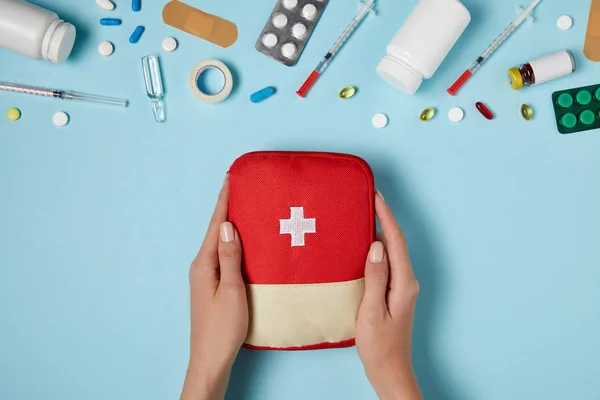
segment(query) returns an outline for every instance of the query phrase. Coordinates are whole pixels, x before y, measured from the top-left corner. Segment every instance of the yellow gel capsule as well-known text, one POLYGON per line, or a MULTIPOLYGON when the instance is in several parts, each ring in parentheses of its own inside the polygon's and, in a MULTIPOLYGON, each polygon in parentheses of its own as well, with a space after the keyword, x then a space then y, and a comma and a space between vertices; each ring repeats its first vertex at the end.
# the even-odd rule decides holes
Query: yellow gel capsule
POLYGON ((354 96, 356 92, 356 88, 352 86, 347 86, 340 91, 339 96, 342 99, 348 99, 354 96))
POLYGON ((6 114, 8 119, 12 121, 16 121, 20 119, 21 115, 21 113, 19 109, 15 108, 10 108, 7 112, 6 114))
POLYGON ((428 121, 434 118, 436 112, 435 108, 431 107, 429 107, 422 111, 422 112, 420 115, 420 119, 423 123, 424 122, 428 121))
POLYGON ((534 113, 532 108, 527 104, 523 104, 521 107, 520 112, 522 117, 527 121, 529 121, 533 119, 534 113))

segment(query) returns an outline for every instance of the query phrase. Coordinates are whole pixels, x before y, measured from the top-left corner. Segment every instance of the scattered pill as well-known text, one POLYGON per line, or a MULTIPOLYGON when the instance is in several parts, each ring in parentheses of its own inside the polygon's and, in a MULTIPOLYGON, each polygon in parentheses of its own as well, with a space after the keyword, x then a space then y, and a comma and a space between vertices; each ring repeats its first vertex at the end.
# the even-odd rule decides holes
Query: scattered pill
POLYGON ((135 12, 139 12, 141 9, 141 0, 132 0, 132 10, 135 12))
POLYGON ((568 93, 563 93, 558 97, 557 102, 557 104, 562 108, 568 108, 572 106, 574 102, 573 97, 568 93))
POLYGON ((425 122, 431 120, 435 115, 436 111, 434 107, 429 107, 422 111, 422 112, 419 117, 420 121, 425 122))
POLYGON ((375 114, 372 120, 372 123, 374 127, 380 129, 385 127, 388 123, 388 118, 385 114, 381 113, 377 113, 379 114, 375 114))
POLYGON ((297 49, 295 44, 291 43, 286 43, 282 46, 281 51, 283 55, 283 56, 289 59, 293 58, 296 53, 297 49))
POLYGON ((262 43, 268 48, 272 48, 277 44, 278 40, 277 36, 275 34, 271 33, 266 33, 262 38, 262 43))
POLYGON ((282 0, 282 3, 285 8, 289 10, 290 10, 294 9, 297 5, 298 4, 298 0, 282 0))
POLYGON ((15 108, 11 108, 7 111, 6 115, 8 119, 12 121, 16 121, 20 119, 21 115, 21 113, 19 109, 15 108))
POLYGON ((352 86, 347 86, 340 91, 339 96, 342 99, 349 99, 355 95, 356 91, 356 87, 352 86))
POLYGON ((273 21, 273 25, 278 28, 282 28, 286 26, 288 22, 286 15, 282 14, 278 14, 274 16, 273 21))
POLYGON ((110 11, 114 10, 115 6, 113 2, 109 0, 96 0, 96 4, 105 10, 110 11))
POLYGON ((580 114, 579 119, 581 123, 588 126, 593 124, 595 122, 596 118, 596 117, 593 111, 589 110, 585 110, 580 114))
POLYGON ((133 44, 138 42, 144 32, 145 28, 142 26, 137 26, 130 36, 129 38, 129 42, 133 44))
POLYGON ((576 98, 577 102, 581 105, 587 105, 591 102, 592 98, 592 96, 590 92, 586 90, 581 90, 576 94, 576 98))
POLYGON ((307 32, 307 28, 304 24, 300 23, 297 23, 293 25, 292 30, 292 34, 295 38, 299 39, 303 39, 306 36, 307 32))
POLYGON ((558 28, 562 30, 568 30, 572 27, 573 23, 573 21, 571 17, 567 15, 563 15, 558 18, 557 23, 558 28))
POLYGON ((67 125, 69 121, 69 117, 67 113, 60 111, 62 112, 58 112, 53 115, 52 120, 55 126, 60 127, 67 125))
POLYGON ((577 122, 577 117, 572 113, 566 113, 560 120, 560 124, 564 127, 568 129, 574 128, 576 126, 577 122))
POLYGON ((103 56, 110 56, 114 51, 114 47, 110 42, 106 41, 101 43, 100 43, 98 47, 98 52, 103 56))
POLYGON ((531 121, 533 119, 534 113, 532 108, 527 104, 523 104, 520 109, 521 116, 527 121, 531 121))
POLYGON ((316 7, 312 4, 308 4, 304 6, 302 10, 302 14, 306 19, 311 20, 316 16, 317 11, 316 7))
POLYGON ((481 102, 477 102, 476 104, 476 108, 486 119, 491 120, 494 118, 493 112, 484 104, 481 102))
POLYGON ((100 20, 100 24, 104 26, 116 26, 121 25, 122 22, 121 19, 113 18, 103 18, 100 20))
POLYGON ((453 122, 459 122, 463 120, 464 116, 464 111, 459 107, 455 107, 451 108, 448 114, 448 118, 453 122))
POLYGON ((250 99, 252 103, 258 103, 272 96, 276 93, 276 89, 274 87, 270 86, 253 93, 250 97, 250 99))
POLYGON ((164 51, 168 52, 172 52, 176 50, 178 46, 177 40, 172 37, 165 37, 162 42, 162 47, 164 51))

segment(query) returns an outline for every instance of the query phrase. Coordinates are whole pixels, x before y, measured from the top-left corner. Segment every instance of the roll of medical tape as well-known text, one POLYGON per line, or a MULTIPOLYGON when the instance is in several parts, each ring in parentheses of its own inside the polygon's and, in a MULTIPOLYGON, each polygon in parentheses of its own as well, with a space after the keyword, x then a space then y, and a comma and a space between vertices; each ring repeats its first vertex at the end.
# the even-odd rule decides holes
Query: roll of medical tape
POLYGON ((195 66, 190 75, 190 83, 191 89, 194 95, 201 100, 207 103, 218 103, 228 98, 233 88, 233 79, 231 71, 222 61, 212 59, 214 60, 204 60, 195 66), (198 85, 198 78, 202 73, 211 68, 215 68, 221 72, 224 77, 224 86, 219 92, 213 95, 202 92, 198 85))

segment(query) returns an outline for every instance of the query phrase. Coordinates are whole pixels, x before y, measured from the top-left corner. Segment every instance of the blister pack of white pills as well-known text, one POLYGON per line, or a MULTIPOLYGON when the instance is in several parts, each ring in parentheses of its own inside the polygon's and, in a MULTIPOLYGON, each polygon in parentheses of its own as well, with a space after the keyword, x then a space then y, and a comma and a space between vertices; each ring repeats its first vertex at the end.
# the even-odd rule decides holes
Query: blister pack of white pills
POLYGON ((278 0, 255 45, 258 51, 288 66, 292 66, 296 64, 329 0, 278 0))

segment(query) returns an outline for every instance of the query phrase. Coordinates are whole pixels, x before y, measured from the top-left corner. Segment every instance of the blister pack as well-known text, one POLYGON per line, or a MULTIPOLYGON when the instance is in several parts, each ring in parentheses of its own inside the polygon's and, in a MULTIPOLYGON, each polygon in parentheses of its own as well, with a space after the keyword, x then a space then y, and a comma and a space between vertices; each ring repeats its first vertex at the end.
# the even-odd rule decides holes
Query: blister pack
POLYGON ((303 50, 323 12, 329 0, 278 0, 255 45, 258 51, 287 66, 292 66, 296 64, 303 50))

